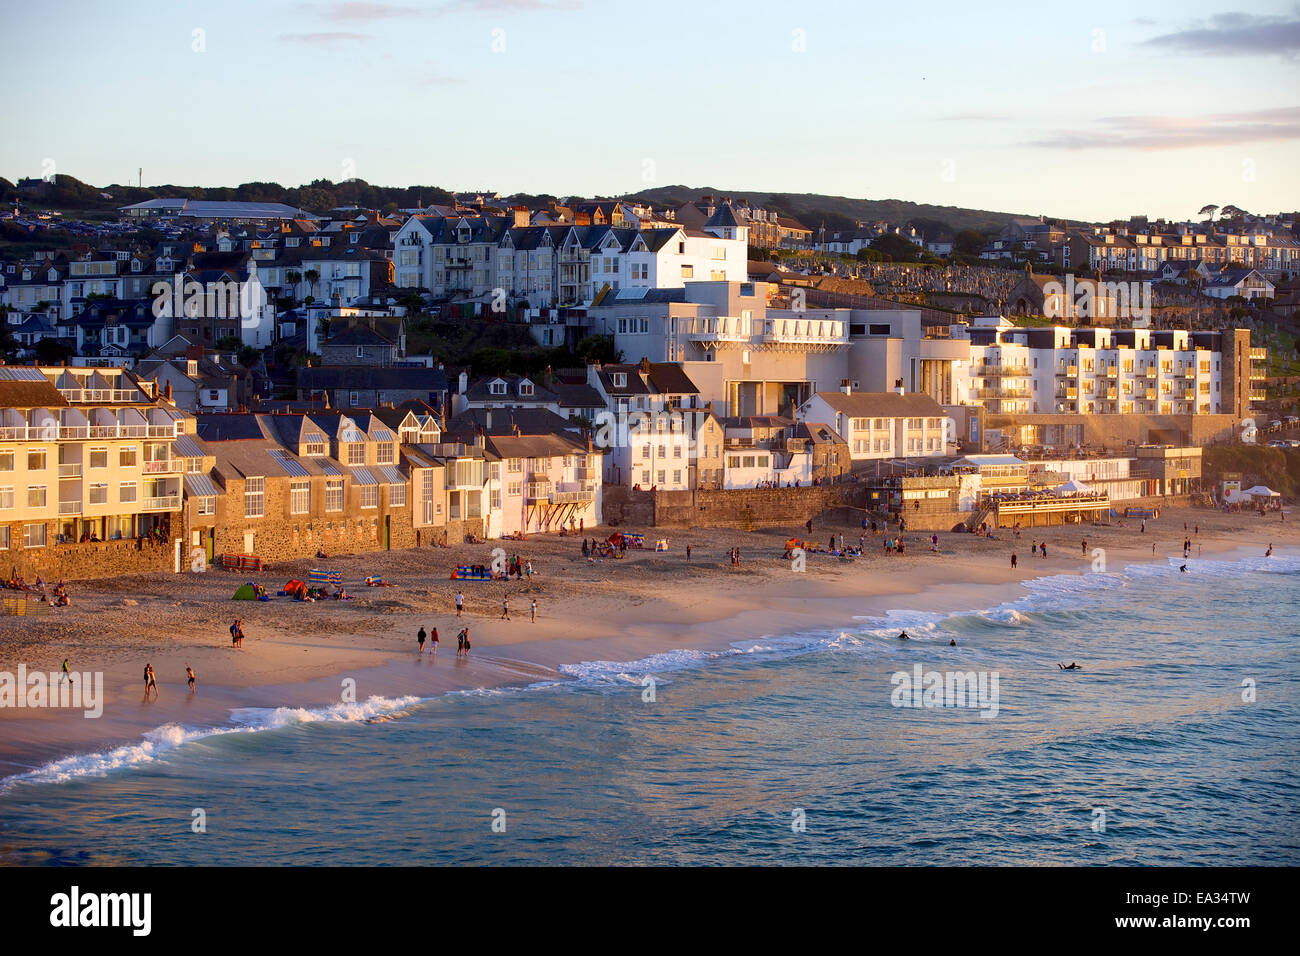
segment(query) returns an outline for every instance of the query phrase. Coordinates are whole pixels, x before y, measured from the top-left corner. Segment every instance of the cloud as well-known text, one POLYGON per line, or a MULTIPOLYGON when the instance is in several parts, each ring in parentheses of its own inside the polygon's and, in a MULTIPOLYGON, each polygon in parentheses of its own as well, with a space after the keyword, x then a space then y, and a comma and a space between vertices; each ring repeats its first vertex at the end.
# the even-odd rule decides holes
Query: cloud
POLYGON ((979 121, 1005 121, 1014 118, 1008 114, 985 112, 967 112, 946 115, 939 117, 939 121, 944 122, 979 121))
POLYGON ((338 43, 349 43, 372 39, 369 34, 345 32, 315 32, 317 33, 283 34, 279 35, 278 39, 283 42, 292 42, 323 46, 338 43))
POLYGON ((1251 142, 1300 139, 1300 106, 1231 113, 1210 114, 1202 117, 1141 116, 1102 117, 1092 129, 1057 130, 1026 146, 1054 149, 1134 149, 1150 151, 1225 146, 1251 142))
POLYGON ((1148 39, 1142 45, 1154 49, 1172 52, 1218 56, 1253 55, 1278 55, 1292 60, 1300 55, 1300 10, 1289 15, 1258 15, 1236 12, 1214 15, 1194 26, 1148 39))
POLYGON ((298 9, 305 13, 313 13, 333 22, 345 22, 434 17, 462 12, 526 12, 572 10, 582 7, 582 0, 455 0, 437 5, 420 7, 381 2, 377 0, 342 0, 323 5, 300 4, 298 9))

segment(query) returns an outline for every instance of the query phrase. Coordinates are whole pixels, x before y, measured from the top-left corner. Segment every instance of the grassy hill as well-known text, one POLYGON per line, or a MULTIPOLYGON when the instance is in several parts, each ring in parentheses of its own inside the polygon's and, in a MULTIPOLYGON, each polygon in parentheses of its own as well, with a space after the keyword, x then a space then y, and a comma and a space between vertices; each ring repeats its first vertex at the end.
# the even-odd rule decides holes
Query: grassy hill
POLYGON ((1300 495, 1300 450, 1269 448, 1265 446, 1234 445, 1205 447, 1203 451, 1202 471, 1205 484, 1217 483, 1225 472, 1242 474, 1243 488, 1262 484, 1282 494, 1287 502, 1294 502, 1300 495))
POLYGON ((636 192, 625 197, 642 199, 658 206, 676 206, 708 194, 746 200, 761 207, 774 209, 798 219, 806 226, 816 229, 824 222, 828 231, 853 228, 856 220, 885 220, 894 224, 913 224, 928 240, 951 239, 959 230, 970 229, 986 232, 1000 231, 1013 216, 1030 215, 1026 213, 1014 213, 917 203, 893 199, 875 200, 807 193, 778 193, 729 190, 709 186, 693 187, 673 185, 636 192))

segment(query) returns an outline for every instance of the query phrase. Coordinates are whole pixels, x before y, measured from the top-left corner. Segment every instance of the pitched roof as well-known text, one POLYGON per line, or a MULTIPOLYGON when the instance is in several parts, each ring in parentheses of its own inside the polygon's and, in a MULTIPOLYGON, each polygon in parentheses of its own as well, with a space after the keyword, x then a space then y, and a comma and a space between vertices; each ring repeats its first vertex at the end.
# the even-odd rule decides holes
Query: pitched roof
POLYGON ((895 392, 854 392, 847 395, 840 391, 816 392, 816 397, 820 398, 835 411, 850 417, 872 417, 891 418, 914 417, 941 417, 945 415, 942 406, 928 395, 917 393, 899 395, 895 392))

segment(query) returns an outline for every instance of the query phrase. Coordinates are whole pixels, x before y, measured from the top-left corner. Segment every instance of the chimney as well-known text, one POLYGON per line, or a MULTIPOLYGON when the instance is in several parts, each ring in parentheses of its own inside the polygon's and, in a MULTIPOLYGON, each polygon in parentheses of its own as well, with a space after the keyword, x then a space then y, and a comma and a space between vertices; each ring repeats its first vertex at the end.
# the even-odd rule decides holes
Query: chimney
POLYGON ((492 412, 491 408, 486 409, 485 424, 485 428, 487 432, 490 432, 492 427, 492 412))
POLYGON ((170 380, 165 383, 164 394, 165 399, 170 402, 172 399, 172 386, 170 380))
POLYGON ((895 379, 894 392, 901 396, 905 394, 905 391, 902 378, 895 379))
POLYGON ((846 378, 841 381, 840 388, 844 395, 852 395, 852 389, 850 380, 846 378))
POLYGON ((459 385, 458 390, 461 395, 463 395, 467 392, 468 382, 467 372, 462 370, 459 375, 459 385))
POLYGON ((642 374, 648 374, 650 370, 650 364, 647 357, 643 357, 640 361, 639 365, 639 369, 642 374))

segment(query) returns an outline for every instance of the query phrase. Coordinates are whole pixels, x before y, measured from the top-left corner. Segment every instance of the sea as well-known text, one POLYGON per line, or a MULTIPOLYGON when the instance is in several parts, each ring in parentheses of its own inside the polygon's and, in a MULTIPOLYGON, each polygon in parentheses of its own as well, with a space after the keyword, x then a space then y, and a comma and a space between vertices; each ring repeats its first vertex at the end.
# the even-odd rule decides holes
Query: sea
POLYGON ((221 726, 163 726, 131 745, 72 756, 0 782, 0 863, 38 865, 567 865, 1296 865, 1300 860, 1300 556, 1278 554, 1225 560, 1176 560, 1029 581, 1027 596, 995 607, 939 614, 914 605, 826 630, 755 636, 712 652, 666 649, 639 661, 579 661, 564 669, 570 679, 433 697, 376 698, 315 709, 237 709, 221 726))

